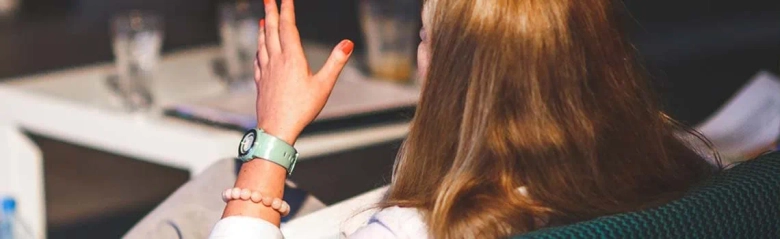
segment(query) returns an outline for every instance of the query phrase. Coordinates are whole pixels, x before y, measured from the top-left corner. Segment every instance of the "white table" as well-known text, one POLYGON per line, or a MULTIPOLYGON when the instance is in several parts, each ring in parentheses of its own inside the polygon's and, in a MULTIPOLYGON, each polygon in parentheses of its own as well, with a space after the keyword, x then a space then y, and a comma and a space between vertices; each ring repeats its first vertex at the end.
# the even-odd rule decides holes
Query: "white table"
MULTIPOLYGON (((0 184, 0 194, 14 195, 20 202, 19 214, 30 224, 38 239, 45 237, 45 226, 42 161, 41 154, 35 145, 20 132, 24 130, 63 141, 159 164, 189 170, 194 176, 219 159, 234 156, 241 133, 187 122, 162 116, 158 113, 136 114, 125 112, 105 83, 105 77, 114 71, 113 63, 105 63, 81 68, 40 74, 10 80, 0 84, 0 182, 11 182, 0 184)), ((161 63, 158 76, 151 86, 157 105, 166 105, 221 93, 225 89, 212 72, 211 61, 221 53, 218 47, 204 47, 174 53, 166 55, 161 63)), ((409 131, 407 122, 387 125, 322 134, 300 138, 296 144, 303 161, 307 158, 400 139, 409 131)), ((331 50, 307 43, 306 50, 314 70, 323 63, 331 50)))

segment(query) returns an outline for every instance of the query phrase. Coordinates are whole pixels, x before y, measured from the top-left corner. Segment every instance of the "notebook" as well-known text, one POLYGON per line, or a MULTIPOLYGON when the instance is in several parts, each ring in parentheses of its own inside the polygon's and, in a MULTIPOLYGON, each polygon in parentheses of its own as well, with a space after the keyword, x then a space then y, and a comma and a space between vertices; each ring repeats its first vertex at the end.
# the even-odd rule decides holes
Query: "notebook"
MULTIPOLYGON (((362 126, 368 124, 378 124, 408 120, 413 116, 415 105, 419 98, 419 88, 415 86, 404 85, 368 78, 355 68, 349 67, 344 69, 334 88, 329 100, 320 114, 310 126, 305 129, 303 133, 310 133, 362 126)), ((165 108, 166 115, 219 127, 240 131, 244 131, 256 127, 256 116, 255 112, 256 90, 254 86, 249 84, 240 90, 235 90, 216 96, 178 104, 165 108)))

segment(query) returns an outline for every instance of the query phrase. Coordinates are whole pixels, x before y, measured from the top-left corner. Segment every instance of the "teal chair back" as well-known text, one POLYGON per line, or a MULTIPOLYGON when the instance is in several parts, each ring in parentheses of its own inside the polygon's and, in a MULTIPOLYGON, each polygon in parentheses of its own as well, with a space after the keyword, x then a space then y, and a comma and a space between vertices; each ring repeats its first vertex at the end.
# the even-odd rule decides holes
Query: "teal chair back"
POLYGON ((718 174, 692 190, 683 197, 657 208, 634 212, 601 217, 592 220, 569 225, 544 229, 513 237, 517 239, 610 238, 694 238, 698 239, 715 238, 751 238, 780 238, 780 153, 774 152, 740 164, 718 174))

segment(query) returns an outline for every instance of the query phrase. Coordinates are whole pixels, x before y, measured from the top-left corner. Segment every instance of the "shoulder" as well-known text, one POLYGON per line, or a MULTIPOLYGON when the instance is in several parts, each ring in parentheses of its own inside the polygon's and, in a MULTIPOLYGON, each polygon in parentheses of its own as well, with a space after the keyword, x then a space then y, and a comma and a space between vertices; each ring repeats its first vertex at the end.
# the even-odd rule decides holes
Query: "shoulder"
POLYGON ((414 208, 388 207, 374 214, 368 222, 367 225, 360 229, 350 236, 350 238, 427 238, 427 228, 419 211, 414 208))
POLYGON ((395 206, 397 207, 392 207, 386 208, 378 212, 370 219, 369 223, 376 222, 396 228, 419 229, 427 230, 423 221, 422 216, 419 211, 415 208, 404 208, 395 206))

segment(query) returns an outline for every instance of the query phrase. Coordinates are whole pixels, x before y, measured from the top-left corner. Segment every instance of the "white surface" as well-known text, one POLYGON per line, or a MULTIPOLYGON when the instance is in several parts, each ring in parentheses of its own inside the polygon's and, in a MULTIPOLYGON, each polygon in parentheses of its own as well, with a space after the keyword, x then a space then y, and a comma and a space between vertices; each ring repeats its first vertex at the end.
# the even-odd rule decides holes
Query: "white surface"
MULTIPOLYGON (((124 112, 105 85, 104 78, 113 71, 110 63, 86 68, 26 77, 0 85, 0 114, 4 119, 34 132, 62 140, 174 167, 190 169, 194 174, 221 158, 234 156, 241 132, 222 130, 161 116, 157 113, 137 114, 124 112)), ((219 53, 218 48, 205 48, 171 54, 161 63, 159 76, 153 84, 153 89, 158 105, 170 105, 179 102, 222 93, 224 88, 211 73, 209 62, 219 53)), ((299 139, 296 146, 303 158, 311 157, 356 147, 398 139, 407 133, 407 123, 401 123, 372 128, 338 132, 299 139)), ((315 59, 324 59, 321 52, 330 52, 309 46, 307 50, 315 59)))
POLYGON ((17 215, 22 222, 30 230, 34 238, 44 238, 46 225, 43 195, 43 175, 39 172, 42 168, 42 156, 35 144, 28 139, 15 128, 7 124, 6 125, 0 124, 0 183, 0 197, 7 195, 13 196, 17 202, 17 215))
POLYGON ((268 239, 284 239, 283 235, 277 227, 269 222, 258 218, 243 216, 232 216, 220 220, 214 227, 208 239, 255 239, 259 238, 268 239))
MULTIPOLYGON (((233 157, 236 153, 237 142, 241 139, 241 133, 233 131, 221 130, 165 117, 136 115, 117 111, 102 110, 98 108, 42 95, 0 87, 0 111, 3 116, 25 129, 54 138, 168 166, 187 169, 196 174, 217 160, 226 157, 233 157)), ((370 128, 338 132, 299 139, 296 146, 302 156, 302 161, 306 158, 401 138, 406 134, 407 127, 405 123, 370 128)))
MULTIPOLYGON (((195 175, 219 159, 234 156, 241 133, 217 129, 160 116, 159 113, 135 114, 123 112, 119 103, 105 84, 105 77, 113 72, 113 64, 106 63, 82 68, 41 74, 14 79, 0 84, 0 126, 15 129, 15 135, 20 135, 17 129, 23 129, 52 138, 155 163, 189 170, 195 175)), ((157 106, 174 104, 202 97, 219 94, 225 90, 211 71, 210 61, 221 53, 215 46, 174 53, 164 57, 159 67, 160 71, 152 86, 157 106)), ((301 138, 296 144, 302 159, 399 139, 406 135, 408 128, 407 122, 390 125, 337 132, 301 138)), ((4 186, 0 188, 12 188, 16 196, 36 204, 43 201, 43 191, 41 181, 29 180, 42 178, 40 159, 34 165, 20 162, 30 159, 29 155, 41 155, 33 148, 18 147, 19 152, 11 155, 6 151, 0 151, 0 167, 9 170, 31 170, 30 167, 37 167, 36 172, 30 172, 13 180, 17 186, 4 186)), ((306 51, 315 70, 326 59, 331 49, 307 45, 306 51)), ((34 206, 25 211, 25 218, 44 218, 43 206, 34 206)), ((0 149, 16 147, 8 141, 1 141, 0 149)))
POLYGON ((377 210, 373 208, 381 199, 385 193, 388 187, 382 187, 341 202, 299 218, 292 220, 281 227, 282 232, 286 239, 313 239, 340 238, 344 235, 350 235, 366 224, 370 218, 377 210))
POLYGON ((730 161, 738 161, 747 155, 769 149, 778 139, 780 135, 780 78, 768 72, 760 72, 749 81, 741 90, 710 118, 697 127, 700 132, 713 142, 718 151, 730 161))

